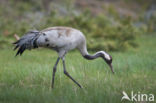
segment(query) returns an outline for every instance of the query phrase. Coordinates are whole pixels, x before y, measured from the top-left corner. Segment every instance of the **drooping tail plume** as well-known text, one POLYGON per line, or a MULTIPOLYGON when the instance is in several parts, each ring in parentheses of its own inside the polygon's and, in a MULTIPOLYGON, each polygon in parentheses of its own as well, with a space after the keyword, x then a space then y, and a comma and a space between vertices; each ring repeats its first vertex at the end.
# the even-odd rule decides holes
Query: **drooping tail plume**
POLYGON ((39 33, 41 32, 37 31, 31 31, 25 34, 25 35, 15 42, 12 44, 15 44, 16 45, 14 49, 15 51, 18 47, 19 48, 16 54, 16 56, 20 54, 21 56, 22 54, 26 49, 30 49, 29 50, 33 48, 37 48, 38 46, 37 47, 37 42, 36 42, 39 36, 39 33))

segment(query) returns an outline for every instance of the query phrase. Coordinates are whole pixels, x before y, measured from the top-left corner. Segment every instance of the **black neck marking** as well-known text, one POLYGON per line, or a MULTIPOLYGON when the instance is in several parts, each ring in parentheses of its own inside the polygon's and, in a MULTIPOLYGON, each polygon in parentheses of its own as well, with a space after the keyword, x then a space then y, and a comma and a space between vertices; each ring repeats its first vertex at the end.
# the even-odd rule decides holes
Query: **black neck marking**
POLYGON ((84 55, 83 57, 89 60, 95 59, 99 57, 102 57, 103 55, 103 54, 99 52, 99 53, 96 54, 92 56, 93 55, 84 55))

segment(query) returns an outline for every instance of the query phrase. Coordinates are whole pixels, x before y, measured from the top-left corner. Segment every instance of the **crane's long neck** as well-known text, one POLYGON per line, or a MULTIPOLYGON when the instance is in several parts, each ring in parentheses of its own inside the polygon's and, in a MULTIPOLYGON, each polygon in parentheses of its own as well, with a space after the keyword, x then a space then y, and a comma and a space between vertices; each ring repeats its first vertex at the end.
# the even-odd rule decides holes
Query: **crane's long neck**
POLYGON ((109 66, 112 72, 114 73, 113 67, 112 64, 112 57, 104 51, 99 51, 92 55, 89 54, 86 47, 86 43, 84 41, 81 46, 80 44, 80 48, 79 46, 78 48, 80 51, 83 57, 89 60, 95 59, 99 57, 102 57, 109 66))
POLYGON ((86 47, 86 44, 85 44, 80 47, 82 48, 79 48, 80 51, 83 57, 89 60, 95 59, 99 57, 101 57, 109 60, 110 58, 109 54, 108 54, 104 51, 99 51, 92 55, 89 54, 86 47))
POLYGON ((96 53, 92 55, 88 54, 83 55, 83 57, 89 60, 95 59, 99 57, 102 57, 104 55, 100 52, 101 51, 97 52, 96 53))

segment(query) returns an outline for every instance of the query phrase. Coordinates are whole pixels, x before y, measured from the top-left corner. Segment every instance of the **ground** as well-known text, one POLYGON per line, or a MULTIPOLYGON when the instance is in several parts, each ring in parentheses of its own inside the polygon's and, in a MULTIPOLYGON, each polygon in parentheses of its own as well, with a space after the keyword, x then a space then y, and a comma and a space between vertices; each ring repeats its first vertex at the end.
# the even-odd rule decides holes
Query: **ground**
MULTIPOLYGON (((156 80, 155 82, 156 74, 156 50, 155 46, 156 42, 156 35, 144 35, 137 38, 137 41, 140 47, 123 52, 111 52, 113 59, 113 63, 115 74, 112 74, 109 68, 106 64, 102 59, 98 59, 90 61, 86 60, 82 57, 78 51, 69 52, 66 56, 66 63, 67 69, 74 79, 78 81, 83 87, 82 90, 63 74, 62 62, 59 63, 56 74, 55 86, 54 90, 50 88, 52 75, 52 68, 57 58, 57 54, 50 50, 42 49, 38 49, 30 51, 26 51, 22 56, 14 57, 15 53, 12 49, 6 49, 0 50, 0 103, 62 103, 121 103, 122 91, 124 91, 129 94, 132 90, 136 93, 140 92, 143 93, 152 94, 156 95, 156 80)), ((123 102, 128 103, 125 99, 123 102)))

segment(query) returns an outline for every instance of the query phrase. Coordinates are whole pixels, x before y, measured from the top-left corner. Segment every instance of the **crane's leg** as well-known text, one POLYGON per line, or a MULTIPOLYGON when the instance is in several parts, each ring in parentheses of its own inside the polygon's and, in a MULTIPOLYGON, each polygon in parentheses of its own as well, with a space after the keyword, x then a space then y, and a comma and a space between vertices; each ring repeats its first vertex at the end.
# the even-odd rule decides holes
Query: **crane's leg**
POLYGON ((81 85, 72 78, 66 70, 64 57, 62 58, 63 64, 64 74, 68 77, 81 88, 81 85))
POLYGON ((52 81, 51 87, 54 88, 54 82, 56 69, 58 63, 60 59, 59 57, 58 57, 56 62, 53 68, 52 81))

